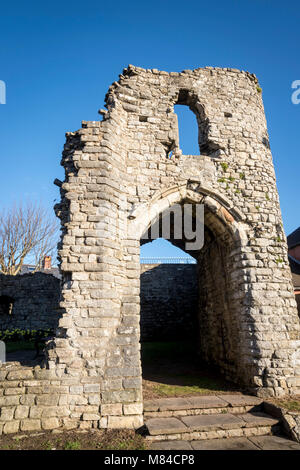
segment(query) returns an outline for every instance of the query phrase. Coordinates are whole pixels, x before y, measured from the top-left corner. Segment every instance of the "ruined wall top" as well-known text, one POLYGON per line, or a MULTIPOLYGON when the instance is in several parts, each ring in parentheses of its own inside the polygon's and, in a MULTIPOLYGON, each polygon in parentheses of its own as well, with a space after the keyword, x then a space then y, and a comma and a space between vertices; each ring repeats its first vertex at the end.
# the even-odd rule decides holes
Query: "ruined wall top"
MULTIPOLYGON (((208 67, 169 73, 155 69, 145 69, 129 65, 110 87, 105 98, 106 109, 98 111, 103 117, 103 121, 82 121, 82 129, 68 134, 62 163, 66 171, 66 180, 62 186, 63 196, 67 191, 67 199, 71 200, 75 212, 78 208, 76 200, 80 202, 86 190, 100 194, 100 184, 107 183, 118 190, 118 198, 127 204, 129 211, 141 204, 147 204, 157 193, 182 184, 199 184, 209 192, 217 194, 217 198, 245 216, 248 222, 265 222, 271 212, 273 222, 278 212, 278 196, 275 187, 275 177, 261 92, 256 76, 248 72, 230 68, 218 68, 208 67), (188 106, 195 116, 198 126, 199 156, 183 155, 180 146, 177 116, 173 109, 176 104, 188 106), (78 184, 77 175, 83 185, 80 189, 78 184)), ((59 205, 64 210, 66 206, 59 205)))
MULTIPOLYGON (((120 110, 120 103, 123 110, 131 114, 136 114, 140 123, 147 123, 160 130, 160 135, 156 135, 156 140, 160 141, 165 148, 167 153, 172 151, 177 156, 181 155, 177 127, 177 117, 174 112, 173 105, 179 104, 188 106, 196 116, 199 130, 198 141, 201 154, 213 157, 219 157, 227 149, 229 136, 237 137, 240 131, 253 133, 251 140, 256 136, 263 144, 268 146, 268 135, 261 95, 261 91, 256 76, 248 72, 230 68, 218 68, 208 67, 169 73, 155 69, 145 69, 129 65, 110 87, 105 99, 107 111, 102 109, 98 112, 103 115, 104 121, 111 117, 111 112, 116 109, 120 110), (168 124, 172 131, 166 136, 168 124), (165 128, 161 126, 159 119, 163 120, 165 128)), ((133 121, 131 126, 139 123, 133 121)))

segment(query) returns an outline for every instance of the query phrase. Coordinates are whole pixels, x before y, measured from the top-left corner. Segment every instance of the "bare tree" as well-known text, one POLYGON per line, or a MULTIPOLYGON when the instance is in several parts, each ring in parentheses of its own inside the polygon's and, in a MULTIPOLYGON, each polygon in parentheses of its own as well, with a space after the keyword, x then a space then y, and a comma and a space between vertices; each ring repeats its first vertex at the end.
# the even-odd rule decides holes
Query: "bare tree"
POLYGON ((24 263, 25 259, 29 259, 35 267, 34 271, 39 270, 44 256, 51 255, 54 251, 57 243, 58 233, 58 225, 55 218, 48 215, 47 211, 40 206, 32 203, 16 205, 9 209, 4 209, 0 214, 0 273, 8 275, 15 275, 19 274, 24 263))

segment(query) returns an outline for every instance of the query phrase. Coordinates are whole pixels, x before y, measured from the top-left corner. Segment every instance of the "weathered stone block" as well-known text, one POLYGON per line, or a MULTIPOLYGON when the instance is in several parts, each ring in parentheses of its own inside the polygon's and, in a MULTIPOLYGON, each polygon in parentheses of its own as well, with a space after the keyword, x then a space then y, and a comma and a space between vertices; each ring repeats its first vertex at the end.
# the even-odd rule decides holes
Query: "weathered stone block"
POLYGON ((100 384, 85 384, 84 387, 84 393, 100 393, 100 384))
POLYGON ((10 396, 5 396, 1 397, 0 395, 0 407, 10 406, 17 405, 21 402, 19 401, 24 397, 20 397, 19 395, 14 395, 10 396))
POLYGON ((17 388, 7 388, 4 390, 4 394, 5 396, 12 395, 21 395, 25 393, 25 387, 19 387, 17 388))
POLYGON ((88 413, 83 413, 82 418, 83 421, 98 421, 100 419, 100 415, 96 414, 88 413))
POLYGON ((33 378, 33 372, 32 370, 24 369, 22 370, 18 370, 9 372, 7 376, 7 380, 16 380, 29 379, 33 378))
POLYGON ((25 419, 21 421, 20 426, 21 431, 33 431, 40 430, 41 428, 41 421, 38 419, 25 419))
POLYGON ((116 415, 117 416, 122 415, 122 403, 117 403, 113 404, 102 404, 101 407, 101 415, 105 415, 112 416, 116 415))
POLYGON ((10 421, 13 419, 15 410, 15 407, 2 407, 0 410, 0 421, 10 421))
POLYGON ((20 423, 19 421, 14 420, 12 421, 6 422, 3 427, 3 434, 11 434, 16 433, 19 431, 20 423))
POLYGON ((52 418, 42 419, 41 422, 42 429, 48 430, 57 429, 60 425, 59 421, 57 418, 53 417, 52 418))
POLYGON ((15 419, 21 419, 28 418, 29 412, 29 406, 17 406, 15 412, 15 416, 14 414, 15 419))
POLYGON ((57 405, 59 400, 59 395, 55 395, 46 394, 48 395, 43 395, 37 396, 36 401, 37 405, 40 405, 53 406, 57 405))
POLYGON ((143 417, 141 416, 109 416, 108 419, 108 428, 115 429, 125 429, 123 428, 132 429, 137 429, 143 425, 143 417))
POLYGON ((101 401, 100 394, 89 394, 88 399, 88 404, 91 405, 100 405, 101 401))
POLYGON ((19 401, 21 405, 27 405, 29 406, 34 405, 35 401, 35 395, 27 394, 19 397, 19 401))
POLYGON ((143 404, 141 403, 132 403, 130 404, 124 404, 123 406, 124 414, 127 415, 134 415, 143 414, 143 404))

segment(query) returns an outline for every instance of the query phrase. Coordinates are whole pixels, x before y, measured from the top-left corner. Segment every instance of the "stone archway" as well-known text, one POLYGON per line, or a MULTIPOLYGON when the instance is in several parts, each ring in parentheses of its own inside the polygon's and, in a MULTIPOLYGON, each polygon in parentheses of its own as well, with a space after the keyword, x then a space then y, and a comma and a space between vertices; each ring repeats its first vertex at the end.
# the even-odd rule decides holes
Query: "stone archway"
MULTIPOLYGON (((252 324, 252 320, 243 298, 236 299, 235 280, 239 278, 240 268, 231 261, 232 253, 241 257, 248 240, 247 235, 247 228, 236 213, 234 219, 230 206, 227 201, 213 191, 208 191, 199 184, 187 182, 184 186, 168 188, 162 191, 145 207, 137 208, 131 215, 130 233, 134 234, 138 237, 143 234, 160 215, 177 204, 200 204, 204 206, 205 224, 205 244, 199 252, 186 251, 198 260, 199 293, 199 308, 198 317, 202 340, 200 347, 200 352, 207 362, 215 366, 230 380, 246 387, 253 392, 256 388, 255 379, 255 369, 250 369, 246 357, 243 353, 243 344, 252 337, 250 332, 249 336, 243 325, 252 324), (217 200, 223 200, 223 204, 217 200)), ((183 249, 184 240, 168 240, 183 249)))

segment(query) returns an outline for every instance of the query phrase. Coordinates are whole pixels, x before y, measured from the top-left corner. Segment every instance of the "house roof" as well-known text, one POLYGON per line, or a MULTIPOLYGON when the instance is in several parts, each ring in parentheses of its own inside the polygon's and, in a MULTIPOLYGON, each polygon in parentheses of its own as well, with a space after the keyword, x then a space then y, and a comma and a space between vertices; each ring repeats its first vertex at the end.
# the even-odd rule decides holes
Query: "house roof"
POLYGON ((295 291, 296 290, 300 290, 300 274, 298 274, 292 273, 293 283, 295 291))
MULTIPOLYGON (((61 275, 58 267, 52 267, 49 269, 41 269, 37 271, 46 274, 51 274, 56 277, 61 279, 61 275)), ((20 275, 21 274, 26 274, 31 273, 34 271, 35 267, 34 265, 24 264, 21 269, 20 275)))
POLYGON ((287 237, 288 248, 291 249, 296 246, 299 245, 300 245, 300 227, 299 227, 287 237))
POLYGON ((300 262, 291 256, 289 254, 288 258, 290 266, 292 273, 300 275, 300 262))

